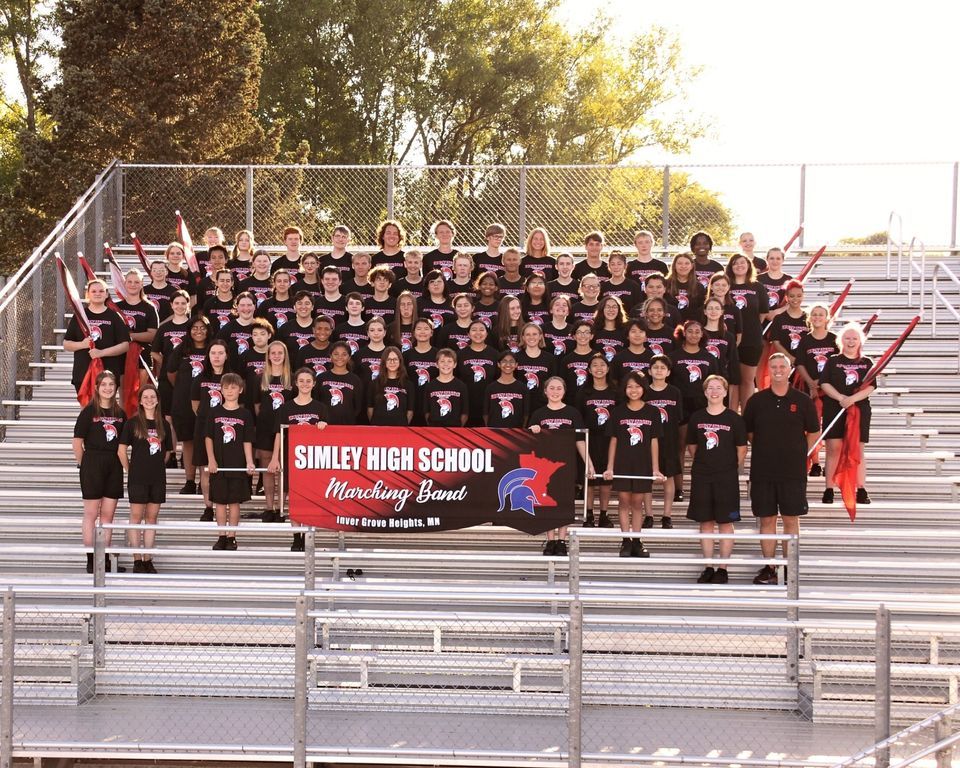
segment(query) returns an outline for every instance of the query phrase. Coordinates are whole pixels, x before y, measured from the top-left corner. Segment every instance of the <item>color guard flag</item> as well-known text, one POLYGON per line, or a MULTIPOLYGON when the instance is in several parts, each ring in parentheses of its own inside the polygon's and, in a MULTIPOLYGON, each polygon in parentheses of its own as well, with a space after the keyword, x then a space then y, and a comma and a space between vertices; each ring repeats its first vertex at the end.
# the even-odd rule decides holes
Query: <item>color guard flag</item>
POLYGON ((177 232, 178 238, 183 245, 185 256, 189 268, 194 274, 199 274, 199 268, 194 251, 192 240, 186 224, 179 210, 175 211, 177 223, 177 232))
POLYGON ((141 264, 147 274, 150 274, 150 262, 140 240, 135 232, 131 232, 131 237, 136 253, 141 264))
POLYGON ((801 223, 783 248, 784 256, 788 252, 790 248, 800 235, 803 232, 804 226, 802 222, 801 223))
MULTIPOLYGON (((90 338, 90 328, 80 295, 74 280, 61 257, 57 253, 56 261, 59 274, 66 296, 73 310, 74 316, 85 338, 90 338)), ((100 358, 91 358, 87 371, 77 395, 78 402, 84 407, 90 402, 95 395, 96 389, 96 379, 103 370, 103 364, 100 358)), ((92 350, 95 344, 91 338, 88 344, 92 350)))

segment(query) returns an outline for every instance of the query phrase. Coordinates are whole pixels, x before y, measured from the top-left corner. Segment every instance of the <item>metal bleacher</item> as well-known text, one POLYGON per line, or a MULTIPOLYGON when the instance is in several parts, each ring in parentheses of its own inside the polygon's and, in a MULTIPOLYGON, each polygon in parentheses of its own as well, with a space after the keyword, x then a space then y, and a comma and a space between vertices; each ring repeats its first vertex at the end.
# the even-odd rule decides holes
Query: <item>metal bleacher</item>
MULTIPOLYGON (((891 673, 893 722, 906 725, 960 700, 960 397, 954 350, 921 322, 873 394, 873 430, 867 456, 871 506, 861 505, 852 524, 841 504, 821 505, 822 477, 809 480, 810 513, 803 521, 795 586, 754 586, 751 579, 762 561, 756 539, 738 543, 728 586, 695 584, 704 562, 683 502, 674 505, 675 531, 645 531, 650 560, 620 560, 615 536, 592 530, 581 535, 577 560, 541 556, 539 539, 490 525, 441 534, 346 534, 316 530, 308 569, 303 554, 289 551, 290 525, 243 521, 238 552, 210 552, 214 528, 198 521, 202 498, 177 494, 184 472, 168 470, 168 501, 162 508, 155 559, 160 575, 109 573, 100 587, 84 570, 85 552, 80 542, 81 501, 70 441, 77 408, 69 382, 70 356, 52 343, 30 367, 31 378, 18 380, 16 397, 0 402, 0 584, 18 592, 16 695, 42 726, 71 733, 64 706, 90 709, 147 695, 185 712, 197 696, 217 700, 218 705, 288 701, 295 661, 294 602, 305 590, 311 595, 307 701, 315 713, 431 713, 437 717, 512 715, 502 728, 545 729, 543 717, 566 715, 570 691, 570 600, 583 601, 582 692, 585 707, 617 707, 615 717, 697 716, 742 716, 741 728, 787 712, 790 737, 772 735, 768 751, 798 741, 782 764, 819 764, 811 755, 845 755, 872 742, 876 607, 885 604, 894 614, 891 673), (796 671, 784 676, 792 630, 800 626, 796 671), (104 643, 91 642, 100 626, 104 643)), ((808 281, 808 299, 830 301, 853 273, 858 281, 842 312, 845 319, 863 319, 881 309, 866 352, 879 355, 914 314, 876 256, 826 256, 808 281)), ((128 507, 121 500, 111 552, 130 570, 131 555, 122 542, 128 507)), ((399 755, 368 736, 366 761, 399 755)), ((608 748, 612 756, 630 753, 630 740, 608 748)), ((36 743, 21 754, 44 754, 36 743)))

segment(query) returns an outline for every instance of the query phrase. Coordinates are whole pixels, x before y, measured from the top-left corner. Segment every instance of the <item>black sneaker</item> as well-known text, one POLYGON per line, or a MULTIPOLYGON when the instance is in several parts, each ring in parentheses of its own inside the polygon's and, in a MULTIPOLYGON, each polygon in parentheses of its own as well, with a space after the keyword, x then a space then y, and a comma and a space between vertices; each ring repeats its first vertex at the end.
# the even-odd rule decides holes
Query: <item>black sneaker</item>
POLYGON ((86 571, 89 574, 93 574, 94 568, 94 557, 93 553, 87 553, 86 558, 87 556, 86 571))
POLYGON ((672 517, 667 516, 662 518, 661 523, 661 529, 673 529, 672 517))
POLYGON ((187 480, 184 485, 179 492, 180 495, 195 495, 197 492, 197 486, 195 480, 187 480))
POLYGON ((631 550, 631 557, 647 558, 650 557, 650 553, 645 547, 643 543, 640 539, 634 539, 631 550))
POLYGON ((133 567, 133 573, 145 573, 146 571, 144 566, 144 562, 141 560, 135 560, 133 567))
POLYGON ((279 515, 277 511, 270 509, 272 510, 264 510, 261 516, 261 521, 266 523, 275 522, 279 519, 279 515))
POLYGON ((834 503, 834 488, 826 488, 821 499, 822 503, 826 504, 830 504, 834 503))
POLYGON ((200 517, 198 521, 205 522, 212 522, 214 519, 214 507, 205 507, 204 511, 200 517))
POLYGON ((225 549, 229 551, 235 551, 238 549, 237 542, 235 536, 227 536, 226 539, 226 544, 225 549))
POLYGON ((219 536, 216 542, 212 547, 213 550, 227 550, 227 536, 219 536))
POLYGON ((552 556, 556 554, 556 540, 547 540, 543 548, 543 555, 548 556, 552 556))
POLYGON ((603 528, 611 528, 616 527, 614 523, 608 516, 607 511, 601 511, 598 522, 598 527, 603 528))
POLYGON ((173 468, 175 469, 179 467, 176 455, 172 454, 171 455, 166 462, 165 465, 166 468, 173 468))
POLYGON ((674 502, 681 502, 684 500, 684 496, 682 488, 677 488, 674 493, 674 502))
POLYGON ((649 515, 644 517, 642 524, 642 529, 648 529, 653 528, 654 522, 654 518, 649 515))
POLYGON ((303 552, 305 549, 305 543, 304 534, 300 533, 293 533, 293 541, 290 548, 290 551, 295 552, 303 552))
POLYGON ((152 560, 143 560, 143 572, 148 574, 152 574, 156 575, 157 571, 152 560))
POLYGON ((753 580, 753 583, 757 585, 774 585, 778 584, 776 570, 770 566, 763 566, 759 571, 753 580))
POLYGON ((814 463, 810 468, 809 473, 809 477, 819 477, 823 475, 823 471, 822 466, 818 463, 814 463))
POLYGON ((567 544, 565 540, 557 540, 555 547, 555 556, 568 556, 568 551, 567 544))
POLYGON ((867 491, 864 487, 858 487, 856 493, 856 503, 859 504, 868 505, 872 503, 871 499, 867 491))
POLYGON ((712 583, 715 574, 715 570, 712 566, 708 566, 703 569, 697 580, 697 584, 707 584, 712 583))
POLYGON ((727 584, 729 580, 728 573, 726 568, 717 568, 710 583, 717 584, 727 584))
POLYGON ((583 523, 583 527, 592 528, 596 526, 595 518, 592 512, 588 512, 586 516, 583 523))
POLYGON ((632 552, 632 540, 628 538, 624 538, 619 549, 619 557, 630 557, 632 552))

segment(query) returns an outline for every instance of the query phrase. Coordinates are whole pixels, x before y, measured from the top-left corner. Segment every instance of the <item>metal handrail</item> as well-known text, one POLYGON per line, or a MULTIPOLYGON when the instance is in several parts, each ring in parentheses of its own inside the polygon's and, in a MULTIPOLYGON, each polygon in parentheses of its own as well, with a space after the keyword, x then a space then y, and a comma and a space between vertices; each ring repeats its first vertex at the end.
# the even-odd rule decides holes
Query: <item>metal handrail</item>
MULTIPOLYGON (((960 323, 960 312, 938 287, 938 278, 942 271, 951 282, 960 287, 960 279, 949 267, 946 263, 941 261, 934 265, 931 283, 931 334, 934 339, 937 335, 937 312, 938 302, 942 304, 958 323, 960 323)), ((957 372, 960 373, 960 326, 958 326, 958 337, 957 372)))
POLYGON ((893 222, 896 217, 898 224, 898 231, 896 243, 898 258, 898 292, 899 290, 899 264, 902 257, 903 244, 902 239, 903 226, 902 217, 894 211, 891 211, 888 218, 886 253, 886 277, 888 280, 891 276, 891 260, 893 240, 891 239, 893 222))
MULTIPOLYGON (((913 280, 914 272, 919 271, 919 313, 922 320, 924 307, 924 289, 926 258, 926 249, 925 242, 914 235, 911 239, 908 251, 908 304, 913 305, 913 280), (914 255, 916 246, 919 246, 920 255, 918 268, 915 262, 914 255)), ((899 274, 898 276, 898 292, 899 290, 899 274)))

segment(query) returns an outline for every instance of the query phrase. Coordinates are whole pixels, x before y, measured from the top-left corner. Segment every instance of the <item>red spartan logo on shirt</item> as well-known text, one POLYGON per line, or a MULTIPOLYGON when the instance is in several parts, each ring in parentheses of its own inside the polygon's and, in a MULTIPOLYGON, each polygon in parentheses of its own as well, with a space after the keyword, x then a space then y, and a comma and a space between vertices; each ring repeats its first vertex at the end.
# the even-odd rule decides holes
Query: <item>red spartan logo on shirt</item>
POLYGON ((735 304, 738 309, 744 309, 746 305, 746 299, 742 296, 735 296, 735 304))
POLYGON ((637 427, 628 427, 628 433, 630 437, 630 445, 635 446, 643 442, 643 433, 641 429, 637 427))
POLYGON ((422 368, 418 368, 416 369, 418 385, 423 386, 427 384, 430 377, 428 369, 422 368))
POLYGON ((527 385, 527 390, 532 390, 536 389, 539 385, 539 377, 533 372, 525 372, 525 378, 527 385))
POLYGON ((284 402, 284 398, 282 392, 271 392, 270 395, 272 407, 273 410, 278 410, 284 402))
POLYGON ((554 350, 555 354, 559 356, 564 354, 566 350, 566 345, 563 339, 555 339, 553 342, 554 350))
POLYGON ((182 336, 170 336, 169 339, 171 348, 176 349, 181 345, 182 341, 182 336))
POLYGON ((161 445, 159 439, 155 436, 149 436, 147 440, 149 448, 149 455, 156 455, 160 451, 161 445))
POLYGON ((704 432, 705 438, 705 445, 707 450, 713 449, 717 447, 719 443, 719 439, 717 433, 709 430, 704 432))
POLYGON ((450 413, 452 409, 452 405, 449 399, 445 398, 439 398, 437 402, 439 407, 439 415, 442 417, 446 416, 450 413))
POLYGON ((435 329, 439 328, 443 322, 443 315, 438 313, 430 315, 430 319, 433 324, 435 329))
POLYGON ((699 366, 695 365, 687 365, 689 376, 689 382, 695 382, 701 379, 701 370, 699 366))
POLYGON ((685 294, 681 294, 677 299, 678 307, 679 309, 683 309, 687 307, 688 303, 688 298, 685 294))
POLYGON ((800 342, 801 338, 799 333, 795 332, 791 332, 789 335, 791 349, 796 349, 800 342))
POLYGON ((779 298, 777 293, 773 293, 768 296, 769 306, 772 308, 776 307, 779 303, 779 298))
POLYGON ((209 391, 209 396, 210 400, 209 404, 211 408, 218 406, 222 402, 222 398, 221 391, 217 388, 211 388, 209 391))
POLYGON ((343 401, 343 394, 341 389, 336 387, 330 387, 330 406, 339 406, 343 401))
POLYGON ((287 322, 287 318, 286 313, 278 312, 275 316, 275 322, 276 328, 280 328, 287 322))
POLYGON ((326 372, 325 366, 321 363, 318 362, 313 364, 313 369, 316 375, 318 376, 326 372))
POLYGON ((601 426, 605 424, 609 418, 609 410, 606 408, 601 406, 596 409, 597 424, 601 426))
POLYGON ((190 362, 192 378, 196 378, 202 373, 203 367, 203 360, 191 360, 190 362))
POLYGON ((98 326, 92 326, 90 329, 90 338, 95 342, 100 340, 102 336, 98 326))
POLYGON ((225 424, 222 426, 223 436, 223 443, 225 444, 234 442, 236 439, 236 431, 232 425, 225 424))
POLYGON ((858 382, 859 378, 857 371, 853 370, 847 370, 846 373, 846 377, 845 381, 847 386, 855 384, 858 382))
POLYGON ((356 354, 359 349, 358 343, 354 340, 350 340, 347 342, 350 349, 351 356, 356 354))
POLYGON ((107 442, 111 442, 117 438, 118 434, 117 429, 115 425, 111 423, 104 423, 103 425, 105 436, 107 442))
POLYGON ((651 350, 654 355, 663 355, 663 349, 662 345, 656 343, 652 343, 649 345, 651 350))
POLYGON ((587 369, 576 369, 576 383, 579 387, 586 383, 587 373, 587 369))
POLYGON ((386 410, 391 411, 396 410, 399 406, 399 398, 395 393, 385 392, 384 394, 386 405, 386 410))
POLYGON ((225 314, 221 314, 219 317, 219 322, 220 328, 222 328, 227 324, 229 315, 225 314))
POLYGON ((603 347, 603 353, 607 361, 607 362, 611 362, 616 353, 616 349, 612 346, 608 345, 603 347))
POLYGON ((661 423, 668 423, 668 414, 665 408, 658 406, 657 407, 660 414, 661 423))
POLYGON ((717 346, 712 344, 708 344, 705 349, 710 354, 716 358, 719 358, 720 354, 717 346))
POLYGON ((506 419, 510 417, 514 412, 514 408, 510 400, 506 399, 501 399, 499 403, 501 410, 501 418, 506 419))
POLYGON ((237 344, 238 349, 238 353, 241 354, 245 353, 249 348, 247 340, 243 339, 238 339, 237 344))
POLYGON ((408 336, 404 336, 401 343, 401 351, 405 352, 410 350, 412 347, 411 341, 408 336))
POLYGON ((486 373, 484 367, 480 365, 474 365, 472 369, 474 377, 473 379, 475 383, 483 381, 486 377, 486 373))
POLYGON ((827 356, 819 354, 814 357, 817 364, 818 373, 822 371, 827 361, 827 356))
POLYGON ((136 324, 135 318, 132 315, 124 314, 124 318, 127 325, 130 329, 134 329, 136 324))
POLYGON ((445 267, 440 267, 445 280, 450 281, 453 276, 452 271, 449 267, 443 266, 445 267))

